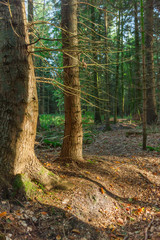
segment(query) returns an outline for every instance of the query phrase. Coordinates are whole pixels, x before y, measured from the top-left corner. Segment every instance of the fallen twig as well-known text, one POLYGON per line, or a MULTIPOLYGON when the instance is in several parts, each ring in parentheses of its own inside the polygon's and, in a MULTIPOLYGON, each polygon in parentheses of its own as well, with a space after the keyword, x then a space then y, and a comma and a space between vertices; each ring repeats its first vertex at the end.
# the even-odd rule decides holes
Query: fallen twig
POLYGON ((153 217, 149 224, 148 225, 145 229, 145 239, 143 240, 147 240, 148 238, 148 233, 149 229, 151 226, 154 220, 154 215, 153 217))

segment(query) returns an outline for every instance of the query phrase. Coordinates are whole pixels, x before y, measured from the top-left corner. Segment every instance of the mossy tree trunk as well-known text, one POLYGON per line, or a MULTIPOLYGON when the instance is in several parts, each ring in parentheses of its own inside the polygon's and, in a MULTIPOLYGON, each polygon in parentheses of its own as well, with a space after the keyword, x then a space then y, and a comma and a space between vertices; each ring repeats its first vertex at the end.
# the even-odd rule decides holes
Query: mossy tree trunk
POLYGON ((36 83, 32 58, 28 44, 29 43, 28 32, 26 26, 25 6, 23 1, 19 0, 9 0, 9 6, 6 4, 0 4, 0 20, 1 24, 0 31, 0 79, 1 84, 0 87, 0 132, 0 177, 1 179, 0 184, 6 185, 11 184, 16 175, 24 175, 31 180, 35 180, 39 182, 49 189, 58 185, 63 185, 60 178, 56 176, 42 166, 42 165, 36 157, 34 151, 34 146, 36 131, 38 111, 38 103, 36 87, 36 83))

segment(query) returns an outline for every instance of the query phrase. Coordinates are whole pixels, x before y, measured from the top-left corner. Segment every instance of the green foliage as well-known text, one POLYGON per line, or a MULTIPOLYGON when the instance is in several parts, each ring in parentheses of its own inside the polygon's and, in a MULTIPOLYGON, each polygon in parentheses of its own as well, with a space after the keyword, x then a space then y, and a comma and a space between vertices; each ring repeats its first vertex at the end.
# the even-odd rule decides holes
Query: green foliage
POLYGON ((43 114, 41 115, 40 116, 40 124, 42 128, 47 130, 51 128, 53 127, 51 126, 53 126, 57 127, 62 125, 63 123, 64 125, 64 116, 62 115, 58 115, 54 114, 56 115, 48 114, 43 114))
POLYGON ((88 111, 86 112, 82 115, 82 123, 84 124, 88 124, 92 123, 93 125, 94 121, 94 113, 90 111, 91 112, 88 111))
POLYGON ((148 146, 145 147, 150 151, 155 151, 160 152, 160 146, 156 147, 148 146))
POLYGON ((45 144, 55 147, 60 147, 62 144, 60 142, 56 141, 51 141, 47 139, 45 139, 43 140, 45 144))
POLYGON ((83 137, 83 143, 85 144, 89 144, 93 142, 94 140, 94 134, 90 131, 86 132, 84 132, 83 137))

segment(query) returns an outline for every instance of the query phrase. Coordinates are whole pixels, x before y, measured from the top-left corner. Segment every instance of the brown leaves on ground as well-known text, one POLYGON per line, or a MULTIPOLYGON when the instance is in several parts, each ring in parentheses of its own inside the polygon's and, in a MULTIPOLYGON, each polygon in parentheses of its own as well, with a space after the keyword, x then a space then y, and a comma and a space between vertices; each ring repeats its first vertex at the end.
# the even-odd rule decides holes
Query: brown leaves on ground
MULTIPOLYGON (((142 150, 142 138, 141 134, 132 134, 126 137, 126 131, 131 128, 133 132, 136 125, 124 124, 123 123, 112 126, 113 131, 107 132, 100 132, 97 136, 95 142, 89 145, 84 146, 84 150, 85 162, 81 162, 73 170, 69 164, 65 166, 55 161, 60 149, 38 149, 37 152, 39 158, 46 167, 63 178, 74 184, 74 188, 67 191, 61 191, 43 192, 43 188, 40 188, 35 199, 31 201, 26 201, 22 202, 17 199, 13 201, 3 200, 0 204, 0 232, 5 233, 8 240, 19 240, 23 239, 34 240, 46 239, 79 240, 102 240, 125 239, 134 240, 147 239, 155 240, 160 239, 160 160, 159 152, 153 151, 151 152, 142 150)), ((148 146, 157 147, 160 138, 158 133, 148 134, 148 146)))

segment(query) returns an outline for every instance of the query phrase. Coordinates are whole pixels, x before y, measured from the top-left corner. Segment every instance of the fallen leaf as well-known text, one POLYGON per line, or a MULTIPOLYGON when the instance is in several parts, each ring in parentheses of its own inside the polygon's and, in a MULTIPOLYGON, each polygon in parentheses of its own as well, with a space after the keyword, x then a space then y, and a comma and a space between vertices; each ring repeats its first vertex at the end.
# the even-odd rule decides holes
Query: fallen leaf
POLYGON ((56 240, 61 240, 61 236, 59 235, 57 235, 56 238, 56 240))
POLYGON ((7 212, 4 212, 0 213, 0 218, 5 217, 7 214, 7 212))
POLYGON ((122 218, 118 218, 117 220, 117 224, 118 223, 121 225, 125 224, 124 223, 123 219, 122 218))
POLYGON ((103 195, 104 194, 104 190, 101 186, 100 191, 103 195))
POLYGON ((71 205, 68 204, 67 207, 68 210, 71 210, 72 209, 71 205))
POLYGON ((77 229, 73 229, 72 231, 73 233, 80 234, 80 231, 77 229))
POLYGON ((46 212, 41 212, 42 215, 46 215, 48 213, 46 212))

